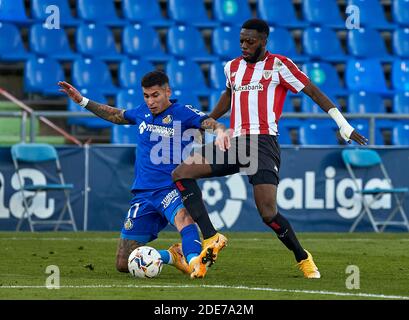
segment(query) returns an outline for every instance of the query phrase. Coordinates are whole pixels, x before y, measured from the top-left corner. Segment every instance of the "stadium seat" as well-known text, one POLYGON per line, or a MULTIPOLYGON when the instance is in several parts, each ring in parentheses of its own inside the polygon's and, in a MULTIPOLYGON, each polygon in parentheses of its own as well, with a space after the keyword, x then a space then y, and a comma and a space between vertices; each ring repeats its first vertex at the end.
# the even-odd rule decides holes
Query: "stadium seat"
POLYGON ((380 156, 376 150, 362 149, 355 149, 351 150, 342 150, 342 158, 351 178, 353 179, 355 187, 355 192, 359 195, 359 199, 362 203, 361 210, 351 227, 349 232, 353 232, 362 219, 367 216, 375 232, 383 232, 387 225, 404 225, 409 232, 409 224, 406 215, 402 206, 403 200, 406 194, 409 190, 408 188, 398 188, 394 187, 380 156), (383 214, 382 217, 386 220, 375 220, 374 215, 371 210, 372 204, 384 195, 389 195, 394 197, 394 202, 395 208, 388 209, 387 215, 383 214), (363 188, 362 183, 362 179, 368 177, 370 170, 372 174, 377 174, 380 180, 385 181, 386 184, 384 188, 375 188, 371 187, 363 188), (402 221, 392 221, 398 211, 401 215, 402 221), (368 194, 372 197, 367 197, 368 194))
POLYGON ((116 48, 114 37, 111 30, 103 24, 81 24, 78 28, 76 34, 76 43, 77 51, 85 57, 96 58, 106 61, 112 61, 114 62, 122 60, 125 57, 121 54, 119 54, 116 48))
POLYGON ((219 61, 213 62, 215 63, 210 64, 209 75, 209 80, 211 88, 220 90, 224 90, 226 87, 226 78, 224 72, 224 66, 225 64, 219 61))
POLYGON ((114 0, 77 0, 77 13, 79 17, 87 23, 98 23, 103 24, 114 27, 120 27, 125 25, 127 22, 117 17, 114 0))
POLYGON ((76 26, 80 23, 80 19, 73 18, 69 4, 69 0, 32 0, 32 16, 38 23, 42 23, 46 22, 49 17, 51 13, 51 9, 48 13, 47 8, 53 8, 49 6, 54 6, 58 7, 59 18, 59 22, 61 26, 68 26, 66 27, 76 26))
POLYGON ((9 62, 24 61, 30 58, 31 54, 29 54, 24 46, 19 30, 15 25, 7 23, 0 22, 0 61, 9 62))
POLYGON ((182 103, 180 104, 190 105, 194 107, 196 109, 202 111, 203 107, 198 96, 190 91, 173 90, 171 98, 173 99, 177 99, 177 102, 182 103))
POLYGON ((231 60, 237 57, 241 56, 240 43, 240 28, 236 26, 222 26, 214 29, 212 33, 212 44, 213 52, 218 55, 220 59, 225 60, 231 60))
POLYGON ((74 189, 74 184, 66 184, 57 151, 54 146, 48 144, 30 143, 21 143, 11 146, 11 154, 18 182, 18 190, 20 197, 20 203, 23 207, 23 211, 15 230, 19 232, 24 219, 28 219, 30 231, 35 232, 34 225, 54 225, 54 231, 57 231, 62 224, 70 224, 74 231, 78 231, 76 225, 71 205, 70 195, 70 191, 74 189), (35 219, 35 215, 32 215, 32 205, 36 203, 36 198, 51 192, 55 193, 57 191, 63 193, 62 199, 55 200, 56 202, 63 202, 61 213, 56 213, 57 219, 53 220, 35 219), (45 171, 47 175, 47 180, 55 182, 51 183, 46 181, 38 183, 25 178, 24 171, 37 170, 45 171), (68 212, 68 219, 64 220, 65 212, 68 212))
POLYGON ((240 26, 248 19, 252 18, 252 14, 250 8, 250 6, 247 0, 213 0, 213 15, 217 21, 224 25, 233 25, 240 26))
POLYGON ((345 75, 345 81, 348 88, 352 91, 364 91, 382 94, 383 95, 389 95, 393 92, 387 88, 385 77, 382 66, 379 60, 373 59, 349 59, 346 66, 345 75))
POLYGON ((209 101, 208 112, 210 113, 214 108, 219 100, 220 96, 222 95, 225 90, 224 89, 221 89, 217 90, 213 90, 210 94, 209 101))
POLYGON ((134 125, 116 125, 112 127, 111 134, 111 143, 114 144, 136 144, 137 142, 137 136, 139 132, 138 126, 134 125))
POLYGON ((284 101, 282 112, 285 113, 294 113, 295 111, 293 101, 294 100, 290 97, 286 97, 286 99, 284 101))
POLYGON ((349 30, 348 35, 348 49, 349 53, 357 58, 375 58, 380 60, 384 62, 391 62, 394 58, 387 51, 385 43, 380 33, 374 29, 370 28, 362 28, 358 30, 358 29, 349 30))
POLYGON ((397 92, 394 97, 392 109, 394 113, 409 114, 409 92, 397 92))
MULTIPOLYGON (((369 140, 370 138, 369 124, 369 120, 368 119, 354 118, 352 119, 348 119, 348 121, 352 127, 369 140)), ((351 147, 355 147, 359 144, 355 143, 357 142, 351 141, 351 144, 343 143, 346 145, 351 147)), ((369 141, 369 144, 373 144, 372 141, 369 141)))
POLYGON ((302 68, 303 72, 307 74, 313 83, 323 90, 327 95, 341 96, 346 95, 347 91, 341 87, 340 80, 337 71, 334 66, 328 63, 324 62, 313 62, 304 64, 302 68))
POLYGON ((196 62, 202 63, 215 61, 217 57, 208 53, 206 48, 202 34, 195 27, 191 26, 180 25, 171 27, 170 27, 167 33, 167 47, 169 51, 175 58, 180 59, 191 59, 196 62))
POLYGON ((66 33, 63 28, 57 29, 50 29, 44 24, 33 24, 30 29, 29 38, 30 50, 34 53, 39 56, 48 56, 58 60, 66 61, 70 61, 75 59, 79 57, 79 55, 73 52, 69 44, 68 38, 66 33))
POLYGON ((401 58, 409 58, 409 28, 405 28, 403 29, 396 29, 393 34, 393 48, 394 54, 400 57, 401 58))
MULTIPOLYGON (((302 94, 301 108, 301 112, 306 113, 323 113, 324 111, 308 96, 304 94, 303 96, 302 94)), ((338 101, 337 101, 336 97, 332 96, 332 94, 327 94, 328 98, 336 105, 338 105, 338 101)))
POLYGON ((327 27, 311 27, 304 30, 302 40, 305 54, 307 54, 311 59, 316 60, 317 59, 330 62, 343 63, 347 60, 347 56, 342 49, 340 41, 335 32, 331 29, 327 27))
POLYGON ((163 28, 167 28, 174 24, 174 22, 166 18, 161 14, 161 10, 159 5, 159 1, 145 0, 122 0, 122 11, 125 18, 133 24, 141 24, 148 25, 152 27, 163 28))
POLYGON ((264 20, 270 25, 279 27, 294 28, 303 28, 308 26, 308 23, 297 18, 295 9, 291 1, 273 0, 257 0, 257 12, 259 17, 264 20))
POLYGON ((119 68, 119 75, 118 73, 120 87, 125 88, 132 89, 136 89, 140 88, 141 84, 142 77, 147 73, 156 69, 153 64, 145 60, 141 59, 130 59, 126 58, 121 61, 119 68))
POLYGON ((189 90, 193 92, 199 96, 203 96, 208 97, 211 93, 209 88, 207 87, 203 73, 199 65, 194 62, 190 60, 179 60, 172 58, 166 66, 166 74, 169 76, 170 86, 176 90, 189 90))
POLYGON ((278 141, 280 144, 286 144, 290 145, 295 144, 299 144, 298 138, 299 134, 299 129, 301 125, 304 121, 299 119, 293 118, 288 118, 282 117, 279 122, 278 125, 278 141))
POLYGON ((73 85, 80 88, 97 88, 105 95, 114 95, 118 92, 118 88, 113 84, 112 80, 112 76, 108 67, 107 64, 100 60, 95 58, 94 59, 87 58, 83 59, 79 59, 75 60, 72 66, 72 77, 73 85))
POLYGON ((393 30, 396 26, 386 20, 385 15, 384 9, 382 3, 378 0, 349 0, 347 5, 353 5, 359 7, 359 17, 360 25, 364 27, 369 27, 377 29, 388 30, 393 30))
POLYGON ((203 0, 168 0, 168 11, 170 18, 178 24, 189 25, 199 28, 213 28, 218 27, 219 23, 215 21, 209 19, 207 14, 203 0))
POLYGON ((405 0, 394 0, 392 3, 392 14, 395 22, 403 26, 409 27, 409 1, 405 0))
POLYGON ((24 0, 4 0, 0 2, 0 22, 10 22, 21 25, 26 25, 32 22, 27 16, 25 11, 24 0))
POLYGON ((339 29, 345 29, 345 23, 341 17, 339 8, 336 0, 304 0, 302 3, 302 8, 304 19, 312 25, 317 26, 326 26, 339 29))
POLYGON ((133 25, 129 25, 125 27, 122 33, 122 42, 123 52, 130 57, 141 58, 154 62, 166 62, 169 60, 170 56, 163 51, 158 33, 151 27, 147 25, 135 24, 133 25))
POLYGON ((329 119, 317 119, 315 120, 309 120, 305 121, 300 125, 299 132, 299 141, 301 145, 339 145, 339 144, 336 132, 337 132, 338 128, 336 124, 333 120, 329 119))
POLYGON ((393 129, 392 141, 393 145, 408 146, 409 146, 409 123, 404 123, 406 124, 400 124, 396 125, 393 129))
POLYGON ((143 103, 144 103, 144 100, 142 88, 138 87, 139 88, 129 89, 121 89, 116 96, 116 105, 118 108, 125 109, 134 109, 143 103))
POLYGON ((63 95, 59 90, 57 83, 65 80, 64 72, 62 67, 55 59, 49 58, 44 58, 32 57, 27 60, 25 65, 24 72, 24 87, 26 92, 42 94, 46 96, 56 96, 63 95))
POLYGON ((288 57, 292 60, 296 62, 304 62, 309 60, 309 57, 298 53, 296 49, 295 41, 290 32, 286 29, 278 27, 270 27, 270 34, 268 39, 266 48, 270 53, 282 55, 288 57))
POLYGON ((348 100, 348 112, 353 113, 358 113, 362 114, 371 113, 386 113, 383 100, 379 94, 362 91, 358 92, 354 92, 349 95, 348 100))
MULTIPOLYGON (((77 125, 82 126, 93 129, 97 129, 110 128, 112 125, 112 123, 103 119, 96 117, 68 117, 67 121, 69 125, 77 125)), ((78 88, 82 95, 87 97, 92 100, 103 104, 107 104, 107 99, 97 87, 91 88, 78 88)), ((68 99, 68 111, 86 113, 90 114, 91 112, 75 103, 70 99, 68 99)))
POLYGON ((392 85, 395 90, 409 92, 409 59, 407 60, 395 60, 392 65, 392 85))

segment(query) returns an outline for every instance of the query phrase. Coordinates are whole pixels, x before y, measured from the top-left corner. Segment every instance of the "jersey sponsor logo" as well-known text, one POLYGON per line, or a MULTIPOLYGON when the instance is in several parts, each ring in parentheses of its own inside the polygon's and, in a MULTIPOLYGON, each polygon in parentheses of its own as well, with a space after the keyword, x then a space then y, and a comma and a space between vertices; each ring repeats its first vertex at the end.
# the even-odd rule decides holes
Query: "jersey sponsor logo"
POLYGON ((145 122, 143 121, 139 126, 140 135, 141 133, 142 135, 145 130, 146 128, 147 127, 145 122))
POLYGON ((265 80, 269 80, 267 79, 271 78, 272 74, 272 70, 264 70, 263 73, 263 77, 265 80))
POLYGON ((168 137, 173 137, 175 129, 173 128, 165 127, 157 125, 149 124, 147 124, 143 121, 139 126, 139 130, 140 134, 143 134, 145 131, 157 134, 161 136, 168 137))
POLYGON ((169 124, 173 121, 173 117, 170 115, 168 115, 162 119, 162 123, 165 124, 169 124))
POLYGON ((174 190, 173 190, 165 196, 165 197, 161 202, 162 205, 165 210, 169 205, 175 201, 180 197, 179 194, 175 188, 174 190))
POLYGON ((260 83, 254 85, 250 84, 240 86, 235 84, 233 87, 233 88, 235 92, 242 91, 262 91, 264 88, 262 84, 260 83))

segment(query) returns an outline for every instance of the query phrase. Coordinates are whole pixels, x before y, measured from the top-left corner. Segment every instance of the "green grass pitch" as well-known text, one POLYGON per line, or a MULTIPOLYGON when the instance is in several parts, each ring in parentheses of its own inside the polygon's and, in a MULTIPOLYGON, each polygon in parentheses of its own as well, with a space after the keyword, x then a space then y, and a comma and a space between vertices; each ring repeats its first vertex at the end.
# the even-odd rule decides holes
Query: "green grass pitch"
MULTIPOLYGON (((159 277, 152 279, 136 279, 127 274, 118 273, 115 269, 115 256, 119 233, 95 232, 56 232, 29 233, 1 232, 0 237, 0 299, 142 299, 151 300, 172 299, 179 300, 188 299, 195 300, 218 299, 226 300, 247 299, 263 300, 276 299, 409 299, 409 235, 405 233, 387 233, 383 234, 367 233, 353 234, 341 233, 299 233, 300 242, 312 253, 322 275, 321 279, 304 279, 297 267, 292 254, 270 233, 226 233, 229 239, 229 245, 221 252, 218 261, 210 268, 206 278, 192 280, 171 266, 165 265, 159 277), (50 265, 58 266, 60 273, 60 289, 46 289, 47 274, 45 269, 50 265), (357 266, 359 270, 359 289, 348 289, 346 283, 352 283, 346 279, 352 275, 345 270, 351 265, 357 266)), ((149 245, 159 249, 166 248, 180 239, 176 232, 166 232, 149 245)))

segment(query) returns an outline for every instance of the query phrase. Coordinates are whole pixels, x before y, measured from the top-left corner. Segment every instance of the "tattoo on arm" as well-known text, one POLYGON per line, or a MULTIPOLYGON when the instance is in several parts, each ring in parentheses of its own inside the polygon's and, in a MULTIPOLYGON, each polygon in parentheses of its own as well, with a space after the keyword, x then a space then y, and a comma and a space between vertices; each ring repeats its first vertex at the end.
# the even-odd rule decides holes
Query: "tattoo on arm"
POLYGON ((124 118, 123 114, 125 110, 121 109, 114 108, 107 105, 98 103, 94 101, 90 100, 87 105, 86 109, 92 112, 101 118, 116 124, 129 124, 129 121, 124 118))

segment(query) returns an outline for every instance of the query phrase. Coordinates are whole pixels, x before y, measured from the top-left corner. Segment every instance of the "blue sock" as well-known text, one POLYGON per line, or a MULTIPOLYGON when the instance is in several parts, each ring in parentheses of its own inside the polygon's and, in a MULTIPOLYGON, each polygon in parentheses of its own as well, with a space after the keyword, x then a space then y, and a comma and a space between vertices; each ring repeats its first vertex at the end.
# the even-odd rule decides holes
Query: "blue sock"
POLYGON ((159 253, 164 264, 169 264, 170 258, 170 254, 168 250, 158 250, 159 253))
POLYGON ((182 239, 182 249, 183 253, 186 258, 187 262, 189 263, 191 259, 200 254, 202 247, 199 235, 198 230, 195 224, 190 224, 182 229, 180 232, 182 239))

